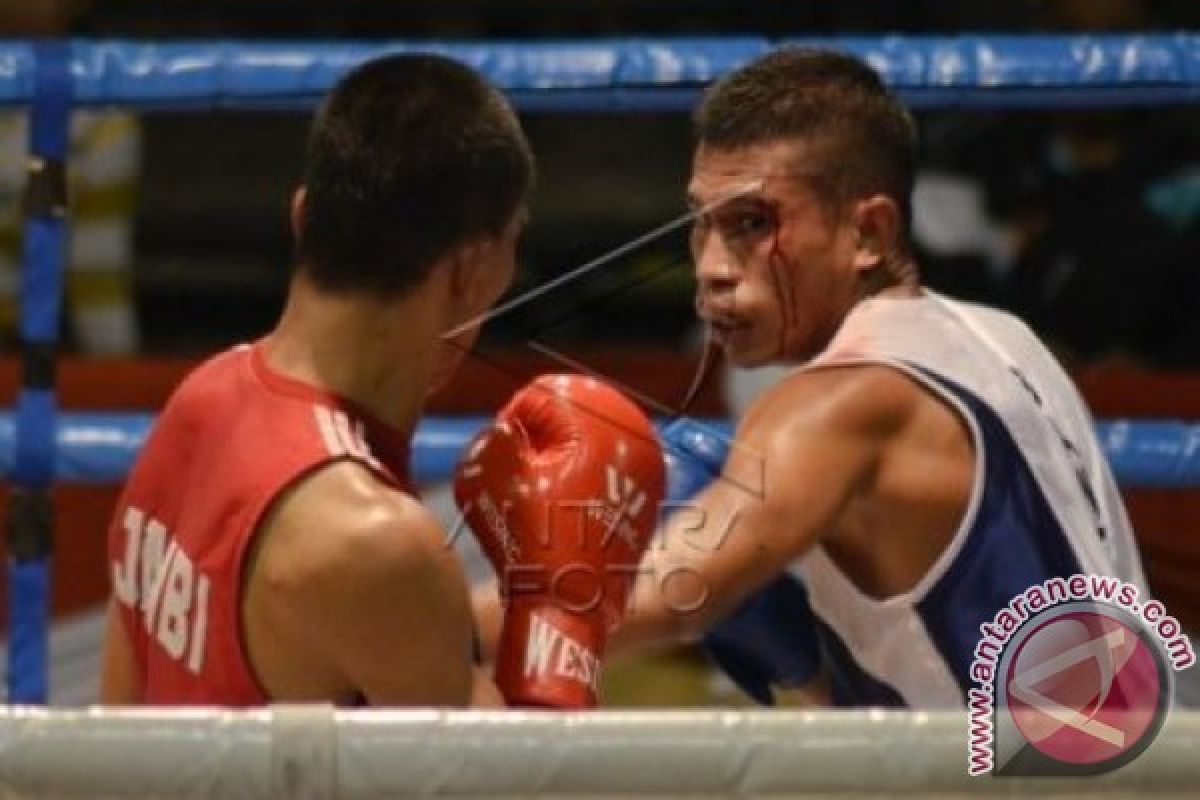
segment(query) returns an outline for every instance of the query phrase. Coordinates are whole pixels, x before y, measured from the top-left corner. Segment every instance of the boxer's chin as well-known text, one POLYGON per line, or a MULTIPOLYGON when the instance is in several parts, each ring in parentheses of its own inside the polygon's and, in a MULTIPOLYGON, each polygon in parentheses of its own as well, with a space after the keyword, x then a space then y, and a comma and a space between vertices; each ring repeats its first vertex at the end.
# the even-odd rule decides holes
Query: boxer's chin
POLYGON ((737 368, 742 369, 757 369, 771 366, 780 363, 780 359, 770 357, 763 356, 759 357, 748 357, 737 360, 730 359, 730 363, 737 368))
POLYGON ((772 351, 768 351, 762 348, 750 348, 731 342, 726 342, 721 345, 726 362, 738 368, 752 368, 764 366, 773 363, 777 360, 777 354, 772 351))
POLYGON ((726 362, 740 368, 750 368, 764 366, 777 360, 779 356, 778 347, 772 342, 765 342, 750 325, 734 331, 718 332, 715 340, 720 344, 726 362))

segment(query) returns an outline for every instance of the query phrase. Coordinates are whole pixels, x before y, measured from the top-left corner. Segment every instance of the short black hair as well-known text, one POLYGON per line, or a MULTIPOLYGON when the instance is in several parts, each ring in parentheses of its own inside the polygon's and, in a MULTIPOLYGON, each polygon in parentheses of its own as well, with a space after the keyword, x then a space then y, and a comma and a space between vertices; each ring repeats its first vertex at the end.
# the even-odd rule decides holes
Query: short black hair
POLYGON ((315 118, 308 141, 305 165, 306 206, 297 248, 300 268, 319 288, 334 292, 359 291, 395 297, 426 279, 433 264, 453 247, 479 236, 500 234, 526 200, 533 180, 533 156, 515 115, 502 95, 469 66, 433 54, 400 54, 382 57, 355 68, 338 83, 315 118))
POLYGON ((900 208, 906 237, 911 219, 911 199, 915 170, 917 135, 912 117, 869 66, 858 58, 836 51, 803 47, 782 47, 747 64, 714 84, 707 92, 693 119, 698 145, 730 150, 789 139, 815 141, 827 149, 822 151, 823 174, 812 176, 836 194, 835 200, 846 200, 878 192, 888 195, 900 208))

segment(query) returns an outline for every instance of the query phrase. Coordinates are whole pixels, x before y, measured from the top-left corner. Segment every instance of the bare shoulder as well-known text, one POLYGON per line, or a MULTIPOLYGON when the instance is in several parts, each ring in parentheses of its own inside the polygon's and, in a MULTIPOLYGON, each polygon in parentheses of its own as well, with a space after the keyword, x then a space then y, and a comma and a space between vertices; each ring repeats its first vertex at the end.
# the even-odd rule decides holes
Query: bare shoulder
POLYGON ((884 365, 866 364, 797 371, 770 388, 751 406, 738 429, 738 440, 769 446, 795 443, 796 437, 843 438, 885 440, 903 429, 921 404, 925 393, 913 380, 898 370, 884 365))
POLYGON ((363 465, 347 461, 330 465, 307 477, 282 498, 260 528, 247 594, 251 633, 261 632, 260 642, 273 642, 275 674, 297 683, 283 685, 333 687, 342 696, 352 691, 374 705, 465 705, 471 692, 470 650, 471 623, 465 578, 437 520, 416 499, 383 482, 363 465), (295 667, 296 654, 302 654, 304 667, 295 667))
POLYGON ((378 582, 390 582, 437 570, 448 555, 439 523, 416 499, 380 481, 368 468, 350 460, 329 465, 302 480, 279 500, 259 529, 260 549, 255 570, 263 582, 274 590, 301 598, 305 605, 345 593, 352 585, 362 592, 378 582))

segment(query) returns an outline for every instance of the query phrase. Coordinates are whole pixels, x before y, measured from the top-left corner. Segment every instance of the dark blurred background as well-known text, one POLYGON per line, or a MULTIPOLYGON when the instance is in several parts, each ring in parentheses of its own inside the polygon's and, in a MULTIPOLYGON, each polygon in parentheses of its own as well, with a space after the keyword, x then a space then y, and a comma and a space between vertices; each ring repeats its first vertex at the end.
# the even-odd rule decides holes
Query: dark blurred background
MULTIPOLYGON (((1195 366, 1200 359, 1200 120, 1194 107, 1094 111, 928 112, 919 115, 923 138, 916 232, 928 283, 949 293, 1011 307, 1041 330, 1065 356, 1089 361, 1118 359, 1159 366, 1195 366)), ((200 354, 259 334, 273 324, 288 277, 290 250, 285 207, 300 170, 307 114, 222 112, 144 114, 115 136, 131 137, 119 152, 120 169, 95 166, 101 186, 84 205, 80 231, 96 216, 102 278, 75 290, 66 323, 69 346, 96 353, 200 354), (116 248, 112 226, 126 227, 116 248), (90 322, 81 309, 102 307, 90 322)), ((9 0, 0 3, 0 33, 11 35, 67 31, 80 35, 169 38, 525 38, 680 34, 756 35, 990 31, 1161 31, 1200 27, 1200 3, 1190 0, 990 0, 950 3, 927 0, 846 0, 814 3, 711 0, 546 0, 399 2, 360 0, 173 0, 167 3, 9 0)), ((581 263, 682 212, 689 155, 688 118, 678 113, 590 114, 540 113, 523 117, 539 159, 539 186, 521 258, 527 285, 581 263)), ((585 343, 676 347, 692 338, 686 253, 677 238, 637 252, 625 268, 646 277, 617 291, 584 283, 572 291, 587 305, 593 293, 620 307, 619 325, 610 312, 578 315, 558 334, 585 343)), ((1 212, 17 220, 16 189, 0 194, 1 212)), ((501 322, 491 334, 501 339, 526 334, 501 322)), ((115 141, 96 134, 79 145, 102 149, 115 141)), ((559 324, 550 310, 544 324, 559 324)))

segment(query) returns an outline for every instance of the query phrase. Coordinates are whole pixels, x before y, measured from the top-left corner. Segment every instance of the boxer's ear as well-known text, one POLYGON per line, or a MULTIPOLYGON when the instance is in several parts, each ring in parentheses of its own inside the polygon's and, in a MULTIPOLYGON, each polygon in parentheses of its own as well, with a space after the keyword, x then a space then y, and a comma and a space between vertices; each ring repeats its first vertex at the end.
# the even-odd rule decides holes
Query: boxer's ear
POLYGON ((485 241, 472 241, 456 246, 449 259, 451 293, 455 301, 461 306, 473 309, 484 305, 487 287, 486 274, 489 267, 485 241))
POLYGON ((302 240, 304 229, 304 222, 306 214, 306 187, 301 185, 294 191, 291 199, 289 216, 293 240, 297 244, 302 240))
POLYGON ((900 227, 900 213, 895 202, 891 198, 881 194, 876 194, 855 203, 851 213, 851 223, 854 227, 854 269, 861 272, 868 272, 882 265, 896 248, 900 227))

